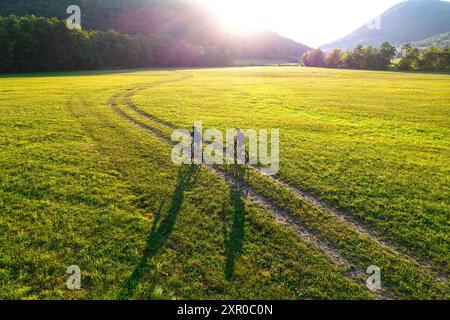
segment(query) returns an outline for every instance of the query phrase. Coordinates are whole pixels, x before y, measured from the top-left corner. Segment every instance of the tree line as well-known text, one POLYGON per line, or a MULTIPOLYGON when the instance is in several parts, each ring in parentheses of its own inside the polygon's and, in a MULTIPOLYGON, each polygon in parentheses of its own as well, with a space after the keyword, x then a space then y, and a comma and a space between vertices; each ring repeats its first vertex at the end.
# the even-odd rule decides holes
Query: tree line
POLYGON ((136 35, 122 34, 113 30, 105 31, 68 30, 65 22, 56 18, 48 18, 32 16, 19 17, 13 15, 6 17, 0 17, 0 73, 47 71, 68 71, 119 68, 169 67, 224 66, 231 64, 230 52, 215 47, 198 45, 161 36, 151 35, 136 35))
POLYGON ((301 57, 300 62, 303 66, 316 67, 374 70, 401 70, 434 71, 439 71, 450 72, 450 49, 440 48, 435 45, 424 50, 420 50, 409 44, 404 45, 399 51, 388 42, 384 42, 379 48, 372 46, 364 47, 360 45, 354 49, 345 51, 337 48, 330 51, 327 55, 319 49, 313 49, 308 51, 301 57))

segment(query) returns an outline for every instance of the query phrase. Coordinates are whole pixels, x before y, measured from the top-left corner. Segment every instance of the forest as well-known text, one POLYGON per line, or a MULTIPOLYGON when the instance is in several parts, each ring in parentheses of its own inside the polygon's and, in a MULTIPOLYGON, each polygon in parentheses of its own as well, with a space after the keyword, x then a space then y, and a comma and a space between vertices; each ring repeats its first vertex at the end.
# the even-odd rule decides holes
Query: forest
POLYGON ((307 51, 308 47, 269 31, 262 30, 256 34, 248 35, 232 34, 223 28, 218 17, 214 13, 202 6, 191 1, 171 0, 20 0, 16 1, 0 1, 0 39, 2 54, 0 72, 57 71, 114 68, 134 68, 154 66, 168 67, 225 66, 233 59, 253 59, 287 61, 294 62, 298 60, 298 56, 307 51), (65 21, 70 17, 66 9, 72 5, 78 5, 81 11, 81 26, 83 31, 70 32, 64 29, 65 21))
POLYGON ((352 50, 343 51, 342 49, 336 48, 330 51, 327 55, 320 49, 312 49, 305 53, 300 59, 300 63, 305 66, 312 67, 320 67, 350 69, 379 70, 427 71, 431 71, 450 72, 450 49, 446 49, 435 46, 420 50, 414 47, 409 43, 402 46, 399 51, 388 42, 384 42, 379 48, 372 46, 364 47, 361 45, 352 50))
POLYGON ((15 16, 0 17, 0 72, 6 73, 19 72, 52 71, 65 71, 120 68, 141 68, 155 66, 179 66, 184 67, 207 66, 226 66, 232 62, 228 51, 224 51, 212 46, 195 45, 184 41, 176 41, 168 37, 138 34, 134 35, 122 34, 113 30, 106 31, 68 30, 65 22, 56 18, 47 18, 32 16, 19 17, 15 16))

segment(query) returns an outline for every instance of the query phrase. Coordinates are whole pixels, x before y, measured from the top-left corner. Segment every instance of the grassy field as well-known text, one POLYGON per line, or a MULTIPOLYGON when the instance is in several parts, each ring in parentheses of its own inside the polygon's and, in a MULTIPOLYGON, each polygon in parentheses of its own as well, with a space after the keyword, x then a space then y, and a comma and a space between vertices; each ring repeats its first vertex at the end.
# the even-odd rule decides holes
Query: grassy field
POLYGON ((448 75, 308 69, 293 67, 245 68, 57 74, 0 77, 0 298, 161 299, 271 299, 305 299, 448 298, 450 191, 450 79, 448 75), (205 128, 280 128, 281 166, 277 177, 268 178, 251 169, 243 178, 239 168, 177 167, 171 161, 170 134, 174 128, 190 128, 195 120, 202 120, 205 128), (366 268, 375 264, 382 269, 383 290, 373 293, 365 287, 366 268), (72 292, 66 288, 66 268, 71 265, 79 265, 82 273, 82 290, 72 292))

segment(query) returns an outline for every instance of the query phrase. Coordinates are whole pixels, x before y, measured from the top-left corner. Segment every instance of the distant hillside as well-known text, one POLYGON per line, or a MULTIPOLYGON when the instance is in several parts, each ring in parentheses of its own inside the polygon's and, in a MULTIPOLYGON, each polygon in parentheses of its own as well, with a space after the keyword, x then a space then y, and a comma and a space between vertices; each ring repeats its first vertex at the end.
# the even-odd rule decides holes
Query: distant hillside
POLYGON ((445 32, 447 33, 440 34, 423 40, 417 41, 411 43, 414 47, 421 48, 427 48, 433 46, 438 46, 444 48, 450 48, 450 32, 445 32))
POLYGON ((75 4, 80 6, 82 11, 82 26, 86 29, 101 30, 105 31, 112 29, 122 33, 131 34, 151 34, 170 39, 174 42, 183 43, 192 43, 196 45, 214 46, 223 51, 228 50, 234 59, 271 59, 291 61, 296 61, 300 55, 307 51, 308 47, 269 31, 262 31, 253 36, 241 37, 227 33, 217 22, 218 20, 211 12, 189 0, 28 0, 6 1, 0 0, 0 16, 14 15, 34 15, 46 17, 56 17, 62 19, 67 18, 66 9, 69 5, 75 4))
POLYGON ((388 41, 394 45, 400 45, 409 42, 417 41, 450 31, 450 2, 437 0, 409 0, 401 3, 391 8, 380 16, 380 23, 378 28, 377 23, 370 23, 363 26, 354 32, 341 39, 321 47, 326 51, 335 48, 353 48, 359 45, 373 45, 378 46, 383 42, 388 41))

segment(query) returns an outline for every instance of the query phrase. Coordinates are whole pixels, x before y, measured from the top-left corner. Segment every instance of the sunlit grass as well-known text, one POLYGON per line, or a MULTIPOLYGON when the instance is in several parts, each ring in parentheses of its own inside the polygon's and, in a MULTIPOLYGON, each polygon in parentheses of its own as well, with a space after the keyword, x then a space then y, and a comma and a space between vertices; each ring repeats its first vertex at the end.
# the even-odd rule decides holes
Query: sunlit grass
MULTIPOLYGON (((350 279, 347 267, 334 265, 329 257, 301 240, 295 232, 273 221, 266 210, 243 198, 227 184, 206 169, 180 168, 172 164, 168 145, 122 119, 107 105, 110 98, 138 85, 152 86, 132 98, 139 108, 177 126, 190 128, 195 120, 202 120, 205 127, 280 128, 282 149, 280 178, 304 191, 311 192, 342 210, 413 256, 430 260, 435 269, 448 271, 449 153, 449 76, 438 75, 344 71, 292 68, 244 68, 230 69, 61 74, 0 78, 0 298, 173 298, 252 299, 373 298, 361 278, 350 279), (82 269, 82 291, 68 291, 65 285, 67 266, 77 264, 82 269), (185 75, 193 75, 189 80, 170 82, 185 75)), ((301 219, 306 227, 349 259, 354 269, 362 271, 373 263, 382 266, 384 283, 396 298, 446 298, 448 285, 430 276, 428 271, 377 246, 374 242, 259 176, 252 174, 249 183, 277 205, 301 219)))
POLYGON ((140 92, 135 99, 142 109, 177 125, 187 127, 197 120, 202 120, 205 127, 280 128, 282 157, 279 177, 306 192, 310 192, 338 207, 396 244, 407 247, 414 255, 431 259, 443 269, 448 271, 449 263, 448 215, 450 211, 449 195, 450 119, 450 77, 446 75, 291 68, 249 68, 245 69, 209 70, 195 72, 195 77, 180 84, 167 84, 140 92))
POLYGON ((177 77, 168 72, 142 74, 102 75, 98 76, 24 77, 0 79, 0 91, 3 97, 0 107, 0 231, 0 298, 142 298, 146 299, 241 298, 287 299, 306 298, 369 298, 372 294, 360 283, 352 282, 345 277, 345 270, 332 264, 330 259, 299 239, 295 233, 272 221, 268 214, 242 198, 216 176, 204 170, 196 174, 171 164, 170 149, 165 144, 125 122, 114 113, 107 104, 110 97, 138 83, 149 83, 177 77), (67 266, 80 265, 82 276, 82 291, 68 291, 65 285, 67 266))

